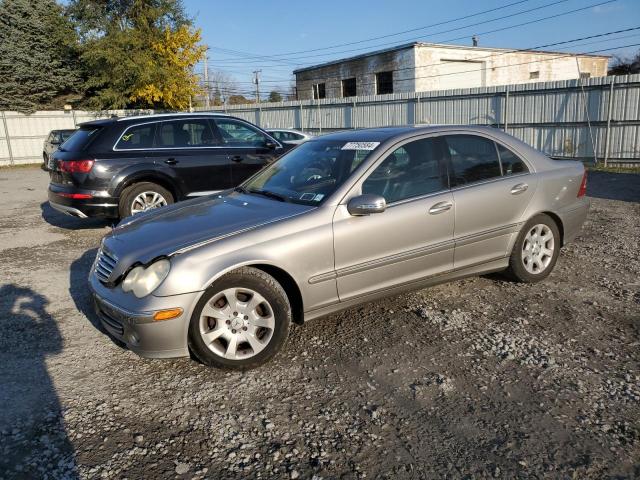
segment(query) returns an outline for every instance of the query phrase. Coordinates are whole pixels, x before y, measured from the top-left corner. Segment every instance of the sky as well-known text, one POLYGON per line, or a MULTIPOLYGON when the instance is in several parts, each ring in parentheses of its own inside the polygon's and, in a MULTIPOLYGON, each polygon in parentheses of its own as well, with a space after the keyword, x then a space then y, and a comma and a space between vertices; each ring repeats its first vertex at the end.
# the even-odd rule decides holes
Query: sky
MULTIPOLYGON (((478 35, 480 46, 508 48, 531 48, 640 26, 640 0, 425 0, 421 1, 399 0, 326 0, 313 2, 274 0, 183 0, 188 13, 202 31, 203 41, 208 47, 209 71, 221 71, 232 78, 245 95, 256 87, 252 84, 253 70, 261 70, 261 92, 267 92, 275 88, 286 89, 290 83, 293 69, 356 55, 413 41, 470 45, 472 35, 478 35), (556 18, 536 21, 553 15, 561 15, 556 18), (534 21, 527 25, 516 25, 534 21)), ((640 29, 631 31, 549 47, 548 50, 586 53, 608 49, 601 54, 629 56, 640 50, 640 29)))

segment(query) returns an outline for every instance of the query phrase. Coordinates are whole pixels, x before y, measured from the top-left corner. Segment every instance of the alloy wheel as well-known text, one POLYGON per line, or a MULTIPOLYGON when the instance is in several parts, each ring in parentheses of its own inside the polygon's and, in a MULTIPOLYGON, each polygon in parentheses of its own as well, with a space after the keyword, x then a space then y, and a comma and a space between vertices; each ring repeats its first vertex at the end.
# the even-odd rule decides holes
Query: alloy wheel
POLYGON ((200 315, 199 330, 202 339, 207 348, 220 357, 232 360, 241 360, 255 356, 267 347, 273 335, 275 327, 275 319, 271 305, 263 296, 254 290, 246 288, 230 288, 222 291, 213 296, 204 306, 200 315))
POLYGON ((552 230, 546 224, 537 224, 528 231, 524 239, 522 250, 522 261, 525 268, 530 274, 539 274, 545 271, 550 264, 554 255, 555 241, 552 230))
POLYGON ((146 191, 137 195, 133 200, 131 206, 131 213, 132 215, 149 210, 161 207, 167 205, 167 201, 160 193, 152 191, 146 191))

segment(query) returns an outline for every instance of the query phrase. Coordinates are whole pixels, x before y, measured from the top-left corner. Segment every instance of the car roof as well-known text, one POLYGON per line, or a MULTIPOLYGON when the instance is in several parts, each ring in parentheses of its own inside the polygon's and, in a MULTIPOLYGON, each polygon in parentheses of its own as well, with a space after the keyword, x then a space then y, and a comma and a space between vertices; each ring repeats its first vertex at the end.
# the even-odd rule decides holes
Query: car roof
POLYGON ((202 112, 173 112, 175 113, 154 114, 146 115, 126 116, 122 117, 114 116, 110 118, 96 120, 85 122, 78 125, 81 127, 102 127, 121 122, 125 124, 139 121, 140 120, 152 121, 156 119, 165 119, 167 120, 185 118, 220 117, 228 117, 230 116, 222 113, 202 112))
POLYGON ((494 128, 486 126, 470 125, 407 125, 405 126, 381 127, 353 130, 345 130, 338 132, 330 133, 314 138, 313 141, 328 140, 355 141, 369 141, 384 142, 391 139, 399 139, 405 137, 411 137, 418 134, 435 132, 452 131, 458 131, 463 130, 471 133, 476 132, 478 133, 490 131, 494 134, 501 131, 494 128))

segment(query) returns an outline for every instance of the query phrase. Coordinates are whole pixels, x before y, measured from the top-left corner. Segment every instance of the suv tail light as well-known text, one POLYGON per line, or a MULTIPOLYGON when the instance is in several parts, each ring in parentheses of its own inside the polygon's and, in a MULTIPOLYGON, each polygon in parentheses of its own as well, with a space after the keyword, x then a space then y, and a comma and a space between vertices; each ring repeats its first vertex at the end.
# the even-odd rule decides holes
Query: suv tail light
POLYGON ((95 160, 67 160, 63 161, 59 161, 58 164, 60 171, 68 173, 89 173, 94 165, 95 160))
POLYGON ((579 190, 577 195, 578 199, 586 195, 587 181, 587 172, 586 169, 583 175, 579 190))

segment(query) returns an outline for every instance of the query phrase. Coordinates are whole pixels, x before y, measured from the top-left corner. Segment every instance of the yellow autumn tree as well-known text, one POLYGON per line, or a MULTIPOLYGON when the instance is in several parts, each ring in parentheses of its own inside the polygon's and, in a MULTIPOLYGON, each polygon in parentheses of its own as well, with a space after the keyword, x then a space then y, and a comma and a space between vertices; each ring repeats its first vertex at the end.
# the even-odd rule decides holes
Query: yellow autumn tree
POLYGON ((166 28, 158 41, 152 42, 152 54, 147 58, 147 69, 148 74, 132 93, 130 100, 138 104, 144 104, 153 108, 163 108, 175 110, 182 110, 188 108, 190 98, 202 92, 198 79, 193 70, 194 66, 203 58, 206 47, 200 44, 201 38, 201 32, 184 25, 174 30, 166 28))

